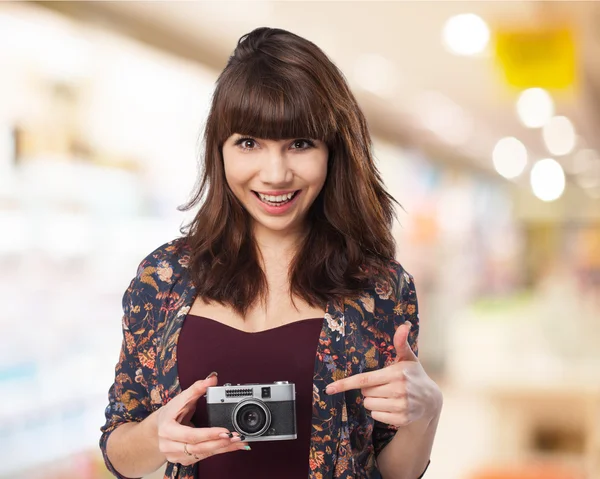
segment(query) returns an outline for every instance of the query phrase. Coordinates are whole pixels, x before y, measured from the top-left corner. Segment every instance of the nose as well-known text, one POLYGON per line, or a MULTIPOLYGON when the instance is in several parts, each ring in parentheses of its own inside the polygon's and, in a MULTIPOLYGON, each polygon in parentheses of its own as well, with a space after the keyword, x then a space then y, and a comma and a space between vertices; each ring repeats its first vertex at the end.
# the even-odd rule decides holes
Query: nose
POLYGON ((293 178, 293 173, 289 165, 285 154, 278 149, 273 149, 266 155, 261 167, 260 178, 263 183, 268 184, 273 187, 282 186, 291 182, 293 178))

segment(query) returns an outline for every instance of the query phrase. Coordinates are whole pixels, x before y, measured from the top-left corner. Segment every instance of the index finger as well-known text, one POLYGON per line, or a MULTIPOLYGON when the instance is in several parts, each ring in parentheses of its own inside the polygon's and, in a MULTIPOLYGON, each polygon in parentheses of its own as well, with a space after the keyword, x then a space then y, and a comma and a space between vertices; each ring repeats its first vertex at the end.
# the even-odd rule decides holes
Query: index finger
POLYGON ((390 368, 384 368, 379 370, 362 373, 332 382, 326 388, 326 394, 333 394, 354 389, 358 389, 386 384, 392 379, 390 368))
POLYGON ((189 404, 194 403, 203 395, 205 394, 208 387, 217 384, 217 379, 215 375, 206 379, 197 381, 170 400, 167 404, 171 415, 174 413, 179 414, 180 410, 189 404))

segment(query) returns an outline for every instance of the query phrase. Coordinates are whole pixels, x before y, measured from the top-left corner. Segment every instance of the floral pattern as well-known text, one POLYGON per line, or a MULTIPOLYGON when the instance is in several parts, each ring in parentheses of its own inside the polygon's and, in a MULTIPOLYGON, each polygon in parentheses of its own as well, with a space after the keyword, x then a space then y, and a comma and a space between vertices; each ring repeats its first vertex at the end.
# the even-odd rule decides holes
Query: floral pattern
MULTIPOLYGON (((347 376, 381 368, 393 360, 394 353, 392 339, 396 328, 408 319, 412 324, 408 343, 417 355, 419 323, 417 300, 413 278, 396 261, 390 260, 389 266, 390 278, 374 277, 370 288, 362 292, 358 299, 328 302, 317 348, 313 384, 313 409, 311 443, 307 466, 307 479, 381 478, 375 458, 394 436, 397 429, 372 419, 364 407, 360 389, 330 396, 323 393, 325 386, 333 381, 347 376)), ((195 290, 187 270, 190 252, 185 238, 178 238, 158 248, 140 263, 136 277, 132 280, 123 297, 123 342, 115 373, 115 379, 108 392, 109 403, 105 411, 106 422, 101 428, 100 446, 107 468, 115 477, 127 479, 115 470, 106 454, 106 444, 109 436, 120 424, 133 421, 139 422, 182 392, 177 371, 177 343, 183 322, 195 298, 195 290)), ((167 463, 164 479, 196 479, 196 467, 167 463)))

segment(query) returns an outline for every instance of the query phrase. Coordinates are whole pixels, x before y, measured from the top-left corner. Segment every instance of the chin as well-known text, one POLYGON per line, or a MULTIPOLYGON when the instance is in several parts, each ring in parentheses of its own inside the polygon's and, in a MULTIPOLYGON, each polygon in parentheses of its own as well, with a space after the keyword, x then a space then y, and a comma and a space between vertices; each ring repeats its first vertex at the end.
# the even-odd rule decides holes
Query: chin
POLYGON ((258 212, 258 215, 253 215, 255 225, 263 229, 268 230, 275 232, 284 232, 291 229, 296 227, 297 223, 297 217, 289 218, 266 217, 258 212))
POLYGON ((260 227, 269 230, 279 232, 284 232, 294 227, 294 223, 289 221, 273 220, 275 221, 266 221, 258 220, 257 223, 260 227))

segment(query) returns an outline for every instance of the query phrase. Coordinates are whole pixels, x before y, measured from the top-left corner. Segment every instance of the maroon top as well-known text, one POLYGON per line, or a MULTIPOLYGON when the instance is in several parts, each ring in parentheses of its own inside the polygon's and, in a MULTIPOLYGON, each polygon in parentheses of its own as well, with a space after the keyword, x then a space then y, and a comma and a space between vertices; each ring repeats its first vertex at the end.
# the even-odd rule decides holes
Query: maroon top
MULTIPOLYGON (((306 479, 309 473, 309 454, 311 430, 313 391, 313 378, 316 354, 323 318, 313 318, 299 321, 256 333, 249 333, 208 318, 188 314, 182 328, 177 347, 177 364, 181 389, 186 389, 196 381, 204 378, 212 371, 218 372, 218 384, 270 383, 276 381, 287 381, 295 383, 296 403, 297 440, 250 442, 251 451, 237 451, 213 456, 197 463, 196 477, 202 479, 267 478, 306 479)), ((206 398, 200 397, 192 422, 197 427, 207 427, 206 398)))

